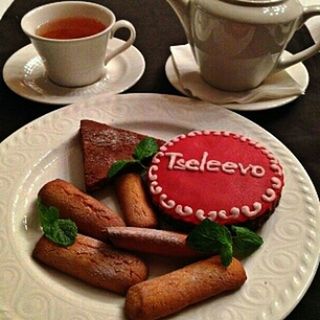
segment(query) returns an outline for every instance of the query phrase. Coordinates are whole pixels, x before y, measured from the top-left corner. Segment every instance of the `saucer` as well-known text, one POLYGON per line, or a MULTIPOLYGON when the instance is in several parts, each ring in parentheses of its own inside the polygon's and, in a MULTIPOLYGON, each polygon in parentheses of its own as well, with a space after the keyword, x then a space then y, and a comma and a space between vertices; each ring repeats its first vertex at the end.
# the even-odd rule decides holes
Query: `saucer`
MULTIPOLYGON (((111 60, 106 67, 107 71, 105 77, 93 84, 87 86, 76 88, 69 88, 56 85, 47 78, 43 62, 31 43, 16 52, 9 58, 5 64, 3 71, 3 77, 5 82, 10 89, 17 94, 25 98, 35 101, 48 104, 71 104, 81 99, 102 93, 116 94, 125 91, 136 83, 141 77, 145 69, 145 61, 143 55, 136 47, 132 46, 111 60)), ((112 50, 121 45, 125 41, 115 38, 109 40, 108 47, 112 50)))
MULTIPOLYGON (((254 111, 270 109, 282 106, 297 99, 300 95, 294 95, 288 97, 266 100, 262 100, 254 102, 240 104, 240 103, 221 104, 220 106, 229 109, 241 111, 254 111)), ((192 94, 183 88, 178 77, 177 71, 173 61, 172 55, 170 55, 166 62, 165 66, 165 70, 167 77, 172 86, 184 95, 192 97, 192 94)), ((304 92, 309 84, 309 75, 307 70, 303 63, 301 62, 297 64, 286 69, 288 73, 301 87, 304 92)), ((285 53, 288 55, 292 53, 286 51, 285 53)))

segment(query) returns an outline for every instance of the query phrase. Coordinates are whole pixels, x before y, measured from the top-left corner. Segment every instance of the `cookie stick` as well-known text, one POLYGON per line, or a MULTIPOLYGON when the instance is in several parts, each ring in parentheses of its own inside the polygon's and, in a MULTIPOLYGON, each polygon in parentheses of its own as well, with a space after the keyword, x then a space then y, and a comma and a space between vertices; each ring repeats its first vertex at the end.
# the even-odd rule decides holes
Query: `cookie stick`
POLYGON ((78 234, 75 243, 68 247, 62 247, 57 245, 43 236, 38 242, 33 252, 33 257, 37 260, 47 265, 81 280, 94 286, 106 289, 121 294, 125 294, 129 287, 146 279, 148 274, 148 269, 144 262, 134 255, 114 249, 110 246, 103 242, 80 234, 78 234))
POLYGON ((177 312, 188 306, 226 291, 235 290, 239 288, 246 281, 246 273, 241 263, 237 260, 233 259, 231 264, 226 268, 221 264, 219 256, 215 256, 208 259, 199 261, 170 273, 140 283, 131 287, 127 293, 125 305, 125 313, 129 320, 155 320, 177 312))
POLYGON ((59 209, 60 217, 63 218, 69 218, 75 222, 80 233, 102 240, 105 240, 105 228, 111 226, 124 226, 125 224, 121 217, 100 202, 94 198, 83 192, 70 183, 60 179, 51 181, 44 185, 39 192, 39 197, 46 205, 53 206, 59 209))
POLYGON ((109 227, 106 229, 107 237, 115 247, 147 253, 155 254, 164 256, 185 257, 198 257, 201 255, 190 248, 186 244, 187 235, 180 233, 169 231, 145 228, 129 227, 109 227))
POLYGON ((125 221, 128 226, 147 228, 154 228, 157 224, 157 220, 156 216, 146 195, 141 177, 139 174, 133 173, 128 173, 120 176, 117 181, 116 186, 116 190, 117 196, 119 200, 120 206, 124 216, 125 221))

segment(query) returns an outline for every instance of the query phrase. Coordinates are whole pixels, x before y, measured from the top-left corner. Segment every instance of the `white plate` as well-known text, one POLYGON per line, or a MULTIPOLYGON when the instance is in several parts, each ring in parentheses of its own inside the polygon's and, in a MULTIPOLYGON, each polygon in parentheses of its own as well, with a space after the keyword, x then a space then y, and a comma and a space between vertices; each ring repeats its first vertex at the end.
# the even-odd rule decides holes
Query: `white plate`
MULTIPOLYGON (((112 320, 123 319, 124 298, 106 291, 93 288, 79 281, 36 263, 31 257, 31 253, 41 233, 34 209, 34 203, 39 189, 46 182, 55 178, 66 179, 81 187, 83 183, 82 160, 78 138, 79 120, 86 118, 166 139, 194 129, 209 129, 235 131, 258 140, 267 147, 280 159, 285 171, 285 185, 280 203, 275 212, 260 231, 265 243, 260 249, 243 262, 249 278, 241 289, 235 292, 211 299, 187 309, 169 319, 211 320, 213 313, 218 320, 283 319, 292 310, 302 297, 312 280, 318 265, 320 241, 320 217, 317 196, 314 187, 302 166, 286 147, 262 128, 231 111, 189 98, 154 94, 126 94, 110 96, 101 95, 48 114, 23 127, 0 144, 0 307, 5 319, 65 319, 112 320)), ((177 266, 171 259, 152 259, 151 275, 160 274, 177 266)), ((104 192, 104 201, 116 209, 116 203, 110 193, 104 192)))
MULTIPOLYGON (((47 78, 43 62, 31 43, 19 50, 10 57, 6 63, 3 70, 3 78, 8 87, 17 94, 25 98, 42 103, 53 104, 69 104, 100 93, 116 94, 125 91, 136 83, 140 79, 144 72, 145 68, 145 61, 143 55, 136 47, 132 46, 109 62, 106 68, 107 69, 106 76, 94 84, 78 88, 67 88, 56 85, 47 78)), ((113 37, 109 42, 108 49, 114 49, 121 45, 124 41, 113 37)))
MULTIPOLYGON (((297 99, 300 96, 297 95, 289 97, 275 99, 265 100, 249 103, 242 104, 236 103, 225 104, 219 106, 233 110, 244 111, 256 111, 261 110, 270 109, 282 106, 297 99)), ((309 75, 307 70, 303 63, 299 63, 287 69, 286 70, 290 75, 301 87, 304 92, 308 86, 309 82, 309 75)), ((171 54, 166 62, 165 69, 166 74, 169 81, 173 86, 173 87, 186 96, 191 96, 187 91, 183 89, 179 80, 177 74, 173 61, 171 54)), ((290 54, 288 51, 286 54, 290 54)))

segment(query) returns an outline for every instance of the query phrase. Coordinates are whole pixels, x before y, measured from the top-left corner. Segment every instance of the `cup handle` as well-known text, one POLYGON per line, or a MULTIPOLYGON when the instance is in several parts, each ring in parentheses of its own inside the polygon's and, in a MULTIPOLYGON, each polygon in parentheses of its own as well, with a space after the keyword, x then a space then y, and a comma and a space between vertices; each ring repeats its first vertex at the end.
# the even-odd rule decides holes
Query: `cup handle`
POLYGON ((129 21, 123 20, 118 20, 120 21, 116 21, 111 30, 110 37, 110 39, 113 38, 116 31, 121 28, 126 28, 129 30, 130 34, 128 40, 120 46, 111 52, 108 53, 105 59, 104 63, 105 65, 112 59, 117 55, 124 51, 131 46, 134 42, 136 38, 136 31, 134 27, 129 21))
MULTIPOLYGON (((281 54, 277 65, 275 69, 276 72, 289 67, 295 64, 305 60, 309 58, 318 52, 320 48, 320 41, 317 41, 315 44, 293 55, 288 57, 288 56, 285 57, 283 53, 281 54)), ((320 7, 316 5, 312 6, 304 7, 303 12, 301 19, 301 21, 297 29, 301 27, 307 20, 314 16, 319 15, 320 15, 320 7)))

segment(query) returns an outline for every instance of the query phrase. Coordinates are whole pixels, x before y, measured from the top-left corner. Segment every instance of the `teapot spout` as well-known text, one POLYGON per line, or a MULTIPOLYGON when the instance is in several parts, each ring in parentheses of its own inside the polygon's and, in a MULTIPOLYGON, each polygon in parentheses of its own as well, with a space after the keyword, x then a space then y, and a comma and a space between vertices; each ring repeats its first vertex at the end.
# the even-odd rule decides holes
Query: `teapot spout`
POLYGON ((189 6, 190 0, 167 0, 167 1, 174 11, 178 17, 182 25, 188 40, 188 41, 192 40, 190 38, 191 31, 190 33, 190 19, 189 14, 190 14, 189 10, 189 6))

